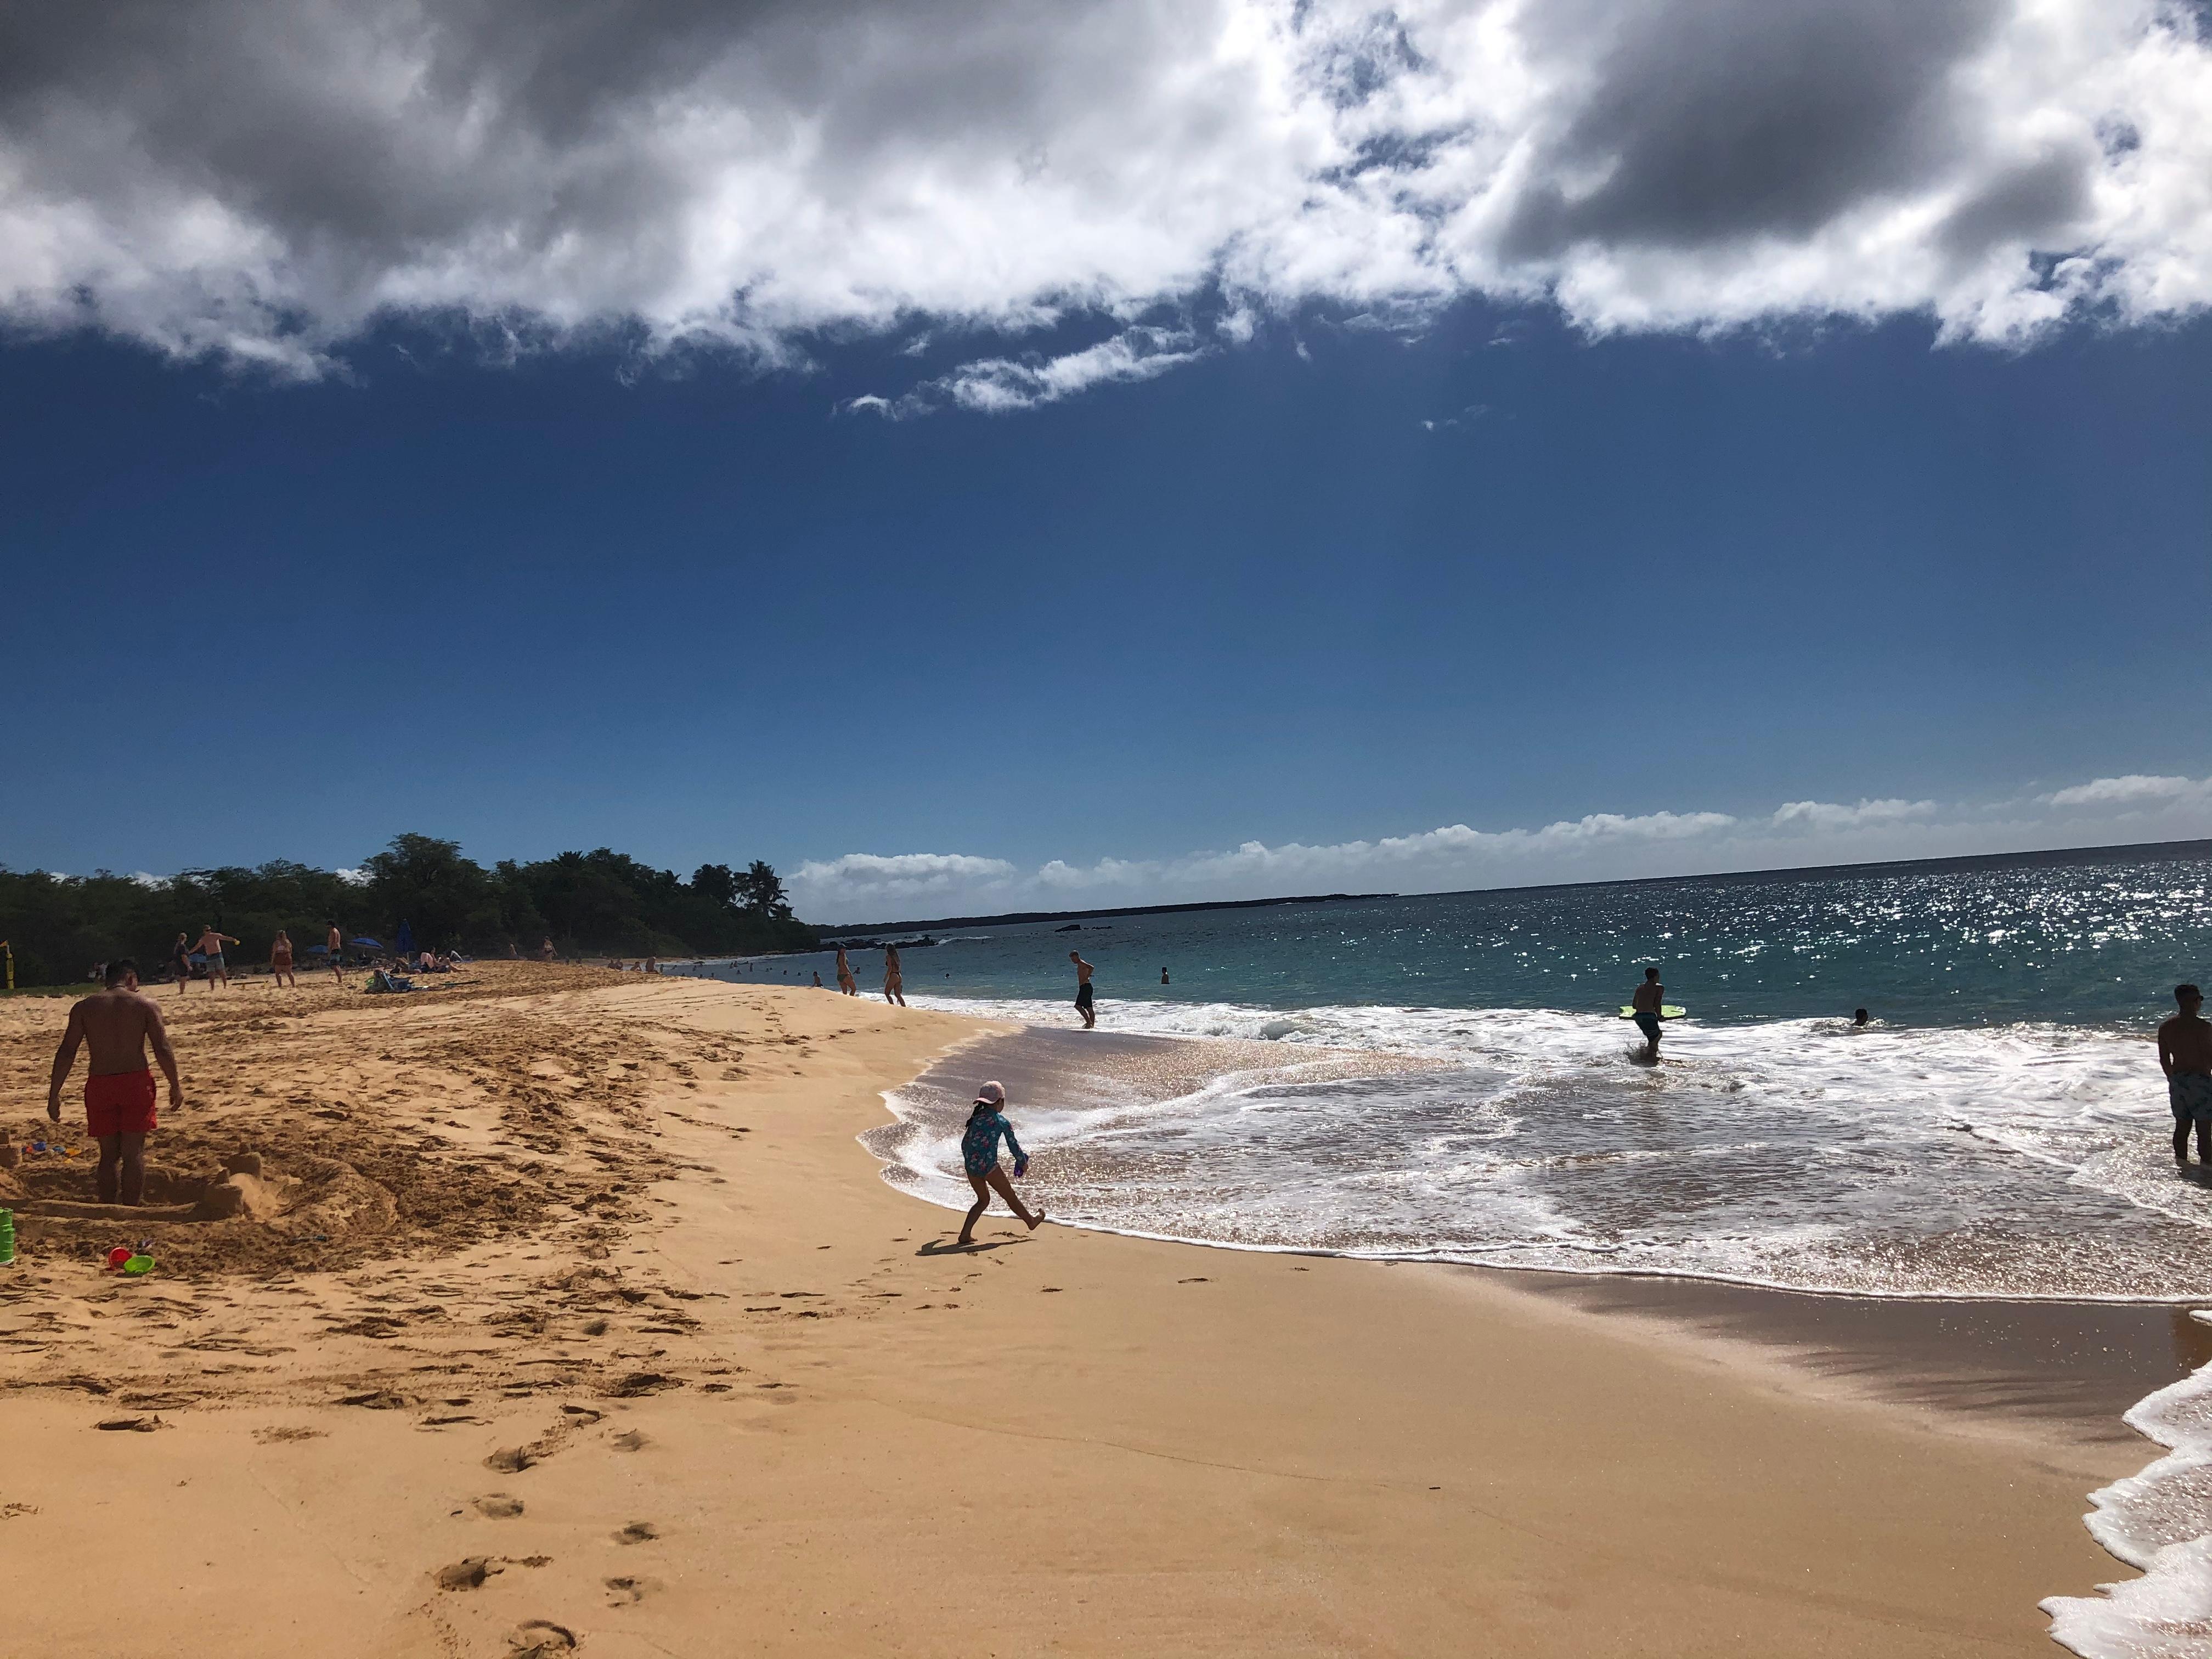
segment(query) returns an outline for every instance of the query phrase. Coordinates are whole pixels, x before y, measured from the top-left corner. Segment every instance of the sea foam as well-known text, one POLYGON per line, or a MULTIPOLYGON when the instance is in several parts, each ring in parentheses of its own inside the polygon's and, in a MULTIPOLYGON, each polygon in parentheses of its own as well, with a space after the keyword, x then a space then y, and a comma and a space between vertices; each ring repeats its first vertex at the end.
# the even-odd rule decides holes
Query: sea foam
MULTIPOLYGON (((2100 1586, 2101 1596, 2047 1598, 2042 1604, 2056 1639, 2084 1659, 2201 1659, 2212 1650, 2212 1364, 2148 1396, 2126 1414, 2126 1421, 2169 1452, 2140 1473, 2091 1494, 2090 1531, 2114 1556, 2143 1571, 2142 1578, 2100 1586)), ((2212 1323, 2212 1316, 2200 1310, 2192 1316, 2212 1323)))

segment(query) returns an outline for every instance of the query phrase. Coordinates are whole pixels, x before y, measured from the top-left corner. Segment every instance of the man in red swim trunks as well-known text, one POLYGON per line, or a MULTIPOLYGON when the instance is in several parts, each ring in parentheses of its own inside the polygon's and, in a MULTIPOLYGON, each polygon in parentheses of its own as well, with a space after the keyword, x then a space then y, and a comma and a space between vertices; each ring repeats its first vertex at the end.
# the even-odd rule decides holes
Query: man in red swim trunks
POLYGON ((101 1147, 96 1182, 100 1202, 137 1206, 142 1201, 144 1179, 143 1152, 147 1135, 155 1127, 156 1087, 146 1057, 148 1043, 167 1080, 171 1110, 180 1109, 184 1100, 175 1058, 157 1003, 139 993, 136 963, 126 957, 106 964, 104 990, 74 1005, 52 1069, 47 1109, 50 1119, 60 1121, 62 1090, 82 1043, 90 1046, 85 1097, 88 1131, 101 1147))

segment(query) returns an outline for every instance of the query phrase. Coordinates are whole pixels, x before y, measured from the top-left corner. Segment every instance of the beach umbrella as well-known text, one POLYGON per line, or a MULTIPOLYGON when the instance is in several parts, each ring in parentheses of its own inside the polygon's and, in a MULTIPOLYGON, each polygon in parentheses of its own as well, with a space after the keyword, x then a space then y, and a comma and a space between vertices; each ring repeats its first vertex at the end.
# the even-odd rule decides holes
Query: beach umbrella
POLYGON ((384 948, 380 941, 373 938, 364 936, 356 938, 347 942, 353 945, 368 949, 380 951, 384 948))
POLYGON ((305 954, 329 954, 329 946, 318 945, 310 946, 306 948, 305 954))
POLYGON ((397 951, 402 957, 415 954, 416 947, 411 930, 407 921, 403 918, 399 922, 396 946, 397 951))

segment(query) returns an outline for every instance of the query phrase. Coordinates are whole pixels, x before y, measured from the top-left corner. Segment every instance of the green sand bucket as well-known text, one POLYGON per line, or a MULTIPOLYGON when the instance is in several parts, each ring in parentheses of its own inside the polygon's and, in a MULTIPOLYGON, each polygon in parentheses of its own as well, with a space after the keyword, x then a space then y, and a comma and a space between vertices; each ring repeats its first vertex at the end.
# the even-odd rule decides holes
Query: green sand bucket
POLYGON ((14 1219, 11 1209, 0 1208, 0 1265, 14 1261, 15 1252, 14 1219))
POLYGON ((136 1276, 144 1275, 151 1272, 155 1266, 155 1257, 144 1255, 137 1255, 131 1257, 123 1263, 121 1270, 125 1274, 136 1276))

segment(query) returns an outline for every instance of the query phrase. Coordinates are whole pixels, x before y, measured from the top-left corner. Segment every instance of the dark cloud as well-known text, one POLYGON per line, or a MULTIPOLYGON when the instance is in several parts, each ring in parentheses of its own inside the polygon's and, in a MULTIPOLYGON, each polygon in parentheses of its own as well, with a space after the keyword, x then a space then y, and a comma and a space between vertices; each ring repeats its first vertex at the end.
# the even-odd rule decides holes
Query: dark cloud
POLYGON ((808 331, 927 328, 934 319, 1017 332, 1091 307, 1115 328, 1213 291, 1248 317, 1323 302, 1341 315, 1409 322, 1461 293, 1552 299, 1592 327, 1724 326, 1792 312, 1929 309, 1956 332, 2010 338, 2092 302, 2106 315, 2166 313, 2212 299, 2206 123, 2176 114, 2212 105, 2212 56, 2186 15, 2149 0, 112 0, 0 8, 0 318, 21 327, 101 326, 178 352, 234 354, 307 373, 378 313, 449 311, 551 339, 574 325, 621 322, 658 341, 708 333, 763 353, 788 349, 808 331), (2060 283, 2043 253, 2079 249, 2060 283))
MULTIPOLYGON (((1601 9, 1620 17, 1589 92, 1550 156, 1553 175, 1525 196, 1508 237, 1510 250, 1527 258, 1553 255, 1577 240, 1621 241, 1683 247, 1752 235, 1807 236, 1858 201, 1911 186, 1956 137, 1940 90, 1959 61, 1987 38, 2001 13, 1995 0, 1662 0, 1659 4, 1601 9), (1581 189, 1560 177, 1597 180, 1581 189)), ((1570 5, 1545 14, 1555 38, 1569 28, 1602 35, 1598 8, 1570 5)))

